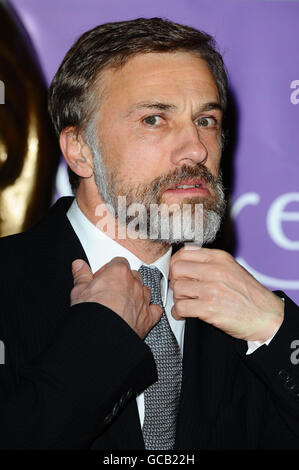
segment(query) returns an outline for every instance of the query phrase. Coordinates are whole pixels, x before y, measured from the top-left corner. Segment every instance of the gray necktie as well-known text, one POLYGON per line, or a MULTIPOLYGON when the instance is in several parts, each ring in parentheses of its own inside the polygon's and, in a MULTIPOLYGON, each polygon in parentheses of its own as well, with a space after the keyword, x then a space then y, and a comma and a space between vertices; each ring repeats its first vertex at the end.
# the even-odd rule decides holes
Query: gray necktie
POLYGON ((152 268, 142 265, 139 271, 143 279, 144 284, 150 288, 152 293, 151 302, 161 306, 163 311, 161 319, 149 332, 144 341, 150 348, 153 354, 157 368, 158 380, 144 391, 145 409, 145 415, 143 429, 143 436, 146 449, 155 450, 172 450, 175 442, 176 421, 180 396, 182 372, 182 358, 178 344, 169 324, 166 313, 163 307, 161 296, 161 272, 156 268, 152 268))

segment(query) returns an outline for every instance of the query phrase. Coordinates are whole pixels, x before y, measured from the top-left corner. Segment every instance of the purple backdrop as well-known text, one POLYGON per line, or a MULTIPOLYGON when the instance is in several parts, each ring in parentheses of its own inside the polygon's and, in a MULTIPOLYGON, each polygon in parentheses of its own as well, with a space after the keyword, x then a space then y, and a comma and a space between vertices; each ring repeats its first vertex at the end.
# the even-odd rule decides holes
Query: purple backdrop
MULTIPOLYGON (((235 94, 239 112, 238 131, 238 140, 235 157, 235 179, 233 199, 233 215, 235 219, 238 237, 238 248, 237 259, 263 283, 272 289, 281 288, 299 304, 299 161, 298 157, 299 139, 299 45, 299 1, 212 0, 152 0, 148 3, 137 0, 53 0, 48 2, 37 0, 13 0, 12 2, 29 31, 38 52, 47 80, 51 80, 65 53, 80 34, 100 23, 141 17, 160 16, 197 27, 215 36, 228 68, 231 86, 235 94)), ((61 167, 57 179, 57 194, 69 194, 64 167, 61 167)))

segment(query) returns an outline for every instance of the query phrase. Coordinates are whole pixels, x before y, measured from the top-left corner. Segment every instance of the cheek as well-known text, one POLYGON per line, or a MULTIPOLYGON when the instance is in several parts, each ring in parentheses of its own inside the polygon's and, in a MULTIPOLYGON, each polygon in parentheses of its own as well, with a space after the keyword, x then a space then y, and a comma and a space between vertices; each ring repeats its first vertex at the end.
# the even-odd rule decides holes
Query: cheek
POLYGON ((221 148, 221 143, 222 142, 218 143, 214 141, 214 143, 208 147, 208 159, 205 164, 206 166, 209 170, 214 176, 218 177, 220 168, 221 156, 222 151, 221 148))
POLYGON ((141 134, 137 135, 136 133, 128 139, 128 133, 123 141, 122 140, 121 158, 125 163, 126 171, 140 176, 144 180, 149 180, 152 176, 156 177, 168 169, 166 167, 167 157, 167 150, 168 146, 159 141, 155 138, 146 138, 141 134))
POLYGON ((116 175, 120 180, 133 181, 137 183, 138 181, 143 182, 150 179, 155 170, 153 154, 153 149, 149 148, 141 143, 132 142, 132 140, 127 138, 123 140, 118 138, 108 147, 106 146, 104 155, 108 166, 116 175))

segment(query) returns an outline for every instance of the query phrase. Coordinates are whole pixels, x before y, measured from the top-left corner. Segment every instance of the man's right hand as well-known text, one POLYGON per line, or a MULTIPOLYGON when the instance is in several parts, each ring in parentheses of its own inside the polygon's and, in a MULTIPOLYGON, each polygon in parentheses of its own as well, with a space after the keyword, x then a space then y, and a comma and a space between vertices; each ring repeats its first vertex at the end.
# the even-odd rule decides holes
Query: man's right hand
POLYGON ((142 277, 138 271, 131 270, 128 261, 124 258, 116 257, 93 274, 90 268, 86 262, 82 260, 75 260, 72 265, 72 269, 74 281, 74 287, 71 292, 71 305, 86 302, 95 302, 105 306, 112 310, 124 319, 135 332, 143 339, 154 325, 159 321, 162 315, 162 310, 160 306, 154 304, 150 305, 151 296, 151 292, 149 288, 143 285, 142 277))

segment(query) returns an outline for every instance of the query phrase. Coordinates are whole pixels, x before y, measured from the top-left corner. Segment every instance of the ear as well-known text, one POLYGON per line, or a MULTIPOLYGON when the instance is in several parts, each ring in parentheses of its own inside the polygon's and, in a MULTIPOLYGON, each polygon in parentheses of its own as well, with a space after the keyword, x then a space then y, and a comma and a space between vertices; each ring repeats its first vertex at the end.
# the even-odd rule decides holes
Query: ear
POLYGON ((93 160, 92 153, 90 149, 81 136, 75 127, 68 127, 63 129, 60 135, 59 141, 61 150, 66 161, 71 170, 79 176, 85 178, 90 178, 93 174, 93 160))

